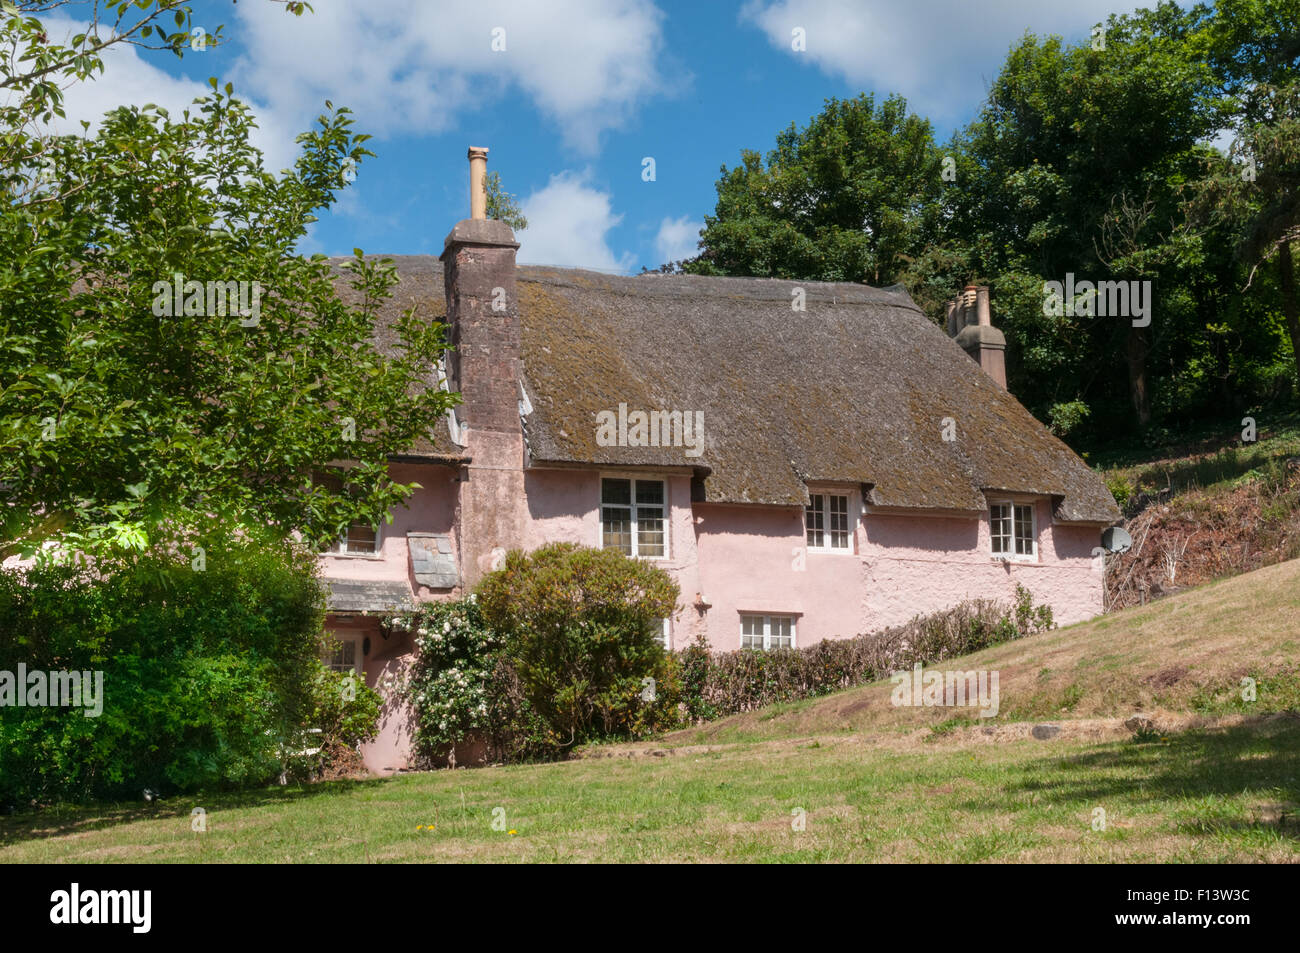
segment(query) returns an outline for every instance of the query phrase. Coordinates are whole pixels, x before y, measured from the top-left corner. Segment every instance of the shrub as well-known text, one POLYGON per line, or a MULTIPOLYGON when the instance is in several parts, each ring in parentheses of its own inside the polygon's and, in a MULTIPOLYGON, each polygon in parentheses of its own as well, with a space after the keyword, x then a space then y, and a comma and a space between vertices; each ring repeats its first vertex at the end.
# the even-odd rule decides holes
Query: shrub
POLYGON ((85 717, 82 708, 0 707, 0 802, 13 804, 99 797, 138 796, 144 786, 163 791, 266 782, 280 773, 280 753, 311 720, 324 608, 313 554, 243 539, 208 543, 205 571, 194 571, 188 555, 154 551, 95 568, 49 565, 0 571, 0 669, 103 671, 103 711, 99 717, 85 717))
POLYGON ((678 588, 663 570, 610 551, 585 549, 572 544, 552 544, 531 553, 510 552, 502 569, 486 577, 468 599, 424 605, 405 623, 415 630, 417 654, 403 690, 414 711, 416 753, 424 764, 440 763, 457 743, 482 741, 493 760, 518 761, 560 756, 577 744, 595 739, 640 737, 676 725, 680 667, 659 644, 660 620, 674 612, 678 588))
POLYGON ((1087 404, 1082 401, 1077 400, 1053 405, 1048 412, 1051 432, 1057 436, 1063 438, 1075 432, 1091 416, 1091 411, 1087 404))
POLYGON ((929 664, 1055 627, 1050 606, 1034 606, 1031 593, 1018 585, 1015 603, 1010 606, 987 600, 974 600, 937 613, 915 617, 903 625, 848 639, 827 639, 805 648, 762 651, 749 649, 713 654, 703 638, 682 652, 682 700, 689 718, 699 721, 824 694, 879 679, 919 662, 929 664))
POLYGON ((663 569, 612 551, 564 543, 547 545, 527 554, 515 550, 507 554, 503 568, 487 576, 476 589, 486 624, 506 639, 506 651, 525 698, 548 727, 550 743, 565 746, 600 738, 635 736, 674 722, 677 697, 676 679, 658 637, 662 619, 674 613, 679 587, 663 569))
POLYGON ((1133 492, 1132 486, 1128 480, 1117 472, 1106 476, 1106 484, 1121 512, 1125 512, 1133 492))
POLYGON ((506 638, 487 626, 475 594, 463 600, 425 604, 405 623, 415 631, 416 655, 402 691, 414 711, 414 738, 417 761, 427 766, 441 763, 454 746, 471 740, 484 743, 492 760, 523 761, 557 754, 544 725, 525 697, 506 651, 506 638))
POLYGON ((335 672, 319 662, 311 686, 311 708, 306 720, 308 731, 302 732, 292 744, 291 750, 298 751, 319 747, 319 753, 309 758, 295 760, 295 775, 311 777, 336 776, 360 770, 363 766, 358 749, 362 743, 372 740, 377 733, 382 700, 379 694, 364 684, 364 680, 351 672, 335 672))

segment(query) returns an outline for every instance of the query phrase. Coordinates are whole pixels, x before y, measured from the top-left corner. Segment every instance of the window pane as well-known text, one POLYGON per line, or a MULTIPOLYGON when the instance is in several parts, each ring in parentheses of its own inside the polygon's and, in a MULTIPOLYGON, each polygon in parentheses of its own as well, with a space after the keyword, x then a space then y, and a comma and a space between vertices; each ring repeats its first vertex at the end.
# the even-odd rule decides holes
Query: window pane
POLYGON ((1006 504, 996 504, 990 507, 992 550, 995 554, 1010 552, 1010 538, 1011 534, 1010 519, 1010 506, 1006 504))
POLYGON ((665 555, 664 523, 661 509, 637 506, 637 554, 641 556, 654 557, 661 557, 665 555))
POLYGON ((346 537, 344 551, 350 553, 373 553, 377 552, 376 543, 376 531, 371 527, 364 524, 353 524, 349 529, 346 537))
POLYGON ((328 666, 332 671, 341 672, 354 671, 356 667, 356 644, 353 640, 336 642, 331 651, 328 666))
POLYGON ((655 481, 637 480, 636 485, 636 501, 638 505, 646 504, 663 506, 664 501, 664 481, 655 481))
POLYGON ((806 542, 809 547, 822 547, 824 543, 824 521, 823 498, 821 494, 812 494, 806 509, 806 542))
POLYGON ((792 637, 793 621, 791 617, 777 617, 770 618, 770 648, 790 648, 792 644, 792 637))
POLYGON ((829 496, 830 508, 830 548, 846 549, 849 547, 848 534, 848 496, 829 496))
POLYGON ((629 507, 606 506, 602 508, 602 528, 603 532, 602 543, 604 548, 617 550, 627 555, 632 555, 631 511, 629 507))
POLYGON ((1033 555, 1034 543, 1032 506, 1015 506, 1014 510, 1015 516, 1015 537, 1016 553, 1020 555, 1033 555))
POLYGON ((631 505, 631 481, 624 479, 602 479, 602 503, 616 505, 631 505))

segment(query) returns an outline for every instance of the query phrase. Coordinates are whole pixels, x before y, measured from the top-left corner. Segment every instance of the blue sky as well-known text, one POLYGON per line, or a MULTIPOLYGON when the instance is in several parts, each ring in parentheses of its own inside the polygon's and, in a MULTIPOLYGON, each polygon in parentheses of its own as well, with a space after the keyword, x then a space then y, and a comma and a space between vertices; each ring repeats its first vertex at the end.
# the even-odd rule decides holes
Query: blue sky
MULTIPOLYGON (((294 135, 308 127, 327 99, 354 109, 357 129, 374 135, 371 158, 337 207, 315 226, 303 250, 347 255, 355 245, 370 253, 438 253, 452 224, 468 215, 467 146, 489 146, 489 166, 523 202, 531 227, 520 234, 520 261, 632 272, 692 253, 703 216, 712 211, 719 167, 735 164, 744 147, 766 152, 789 122, 806 123, 828 97, 902 93, 916 112, 933 120, 940 141, 974 115, 1009 48, 1026 30, 1080 40, 1108 13, 1134 10, 1120 0, 888 0, 695 0, 582 0, 435 2, 428 0, 314 0, 315 12, 296 19, 266 0, 198 0, 195 23, 224 24, 224 46, 184 57, 127 48, 109 55, 104 77, 68 91, 69 120, 94 118, 116 104, 154 102, 176 111, 203 92, 208 75, 231 81, 260 117, 259 143, 276 169, 292 161, 294 135), (655 158, 655 181, 642 180, 643 158, 655 158), (807 48, 793 50, 793 29, 803 29, 807 48)), ((53 31, 72 27, 66 18, 50 17, 53 31)))

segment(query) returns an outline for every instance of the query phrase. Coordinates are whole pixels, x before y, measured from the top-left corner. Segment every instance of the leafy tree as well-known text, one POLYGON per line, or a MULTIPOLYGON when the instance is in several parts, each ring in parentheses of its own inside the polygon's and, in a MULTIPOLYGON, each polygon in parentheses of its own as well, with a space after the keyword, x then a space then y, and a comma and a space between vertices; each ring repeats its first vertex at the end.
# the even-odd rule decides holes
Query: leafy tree
MULTIPOLYGON (((138 548, 205 522, 265 524, 325 541, 354 521, 378 522, 414 488, 391 480, 388 455, 405 450, 455 398, 428 385, 428 370, 444 349, 442 327, 426 314, 407 312, 394 328, 395 352, 380 353, 372 338, 379 309, 396 278, 390 267, 357 254, 348 266, 353 304, 339 297, 336 274, 322 256, 306 259, 293 251, 319 209, 330 207, 366 151, 346 109, 328 107, 317 128, 299 137, 302 151, 292 170, 272 176, 247 138, 254 120, 229 85, 199 100, 178 119, 157 106, 115 109, 92 137, 33 133, 30 120, 59 112, 59 92, 51 76, 94 76, 102 47, 81 36, 66 50, 51 46, 8 6, 0 30, 8 41, 26 45, 27 85, 14 84, 23 101, 0 112, 0 148, 20 157, 0 170, 0 490, 0 556, 33 550, 52 535, 87 551, 110 544, 138 548)), ((185 9, 162 1, 135 4, 146 13, 170 12, 183 28, 185 9)), ((118 37, 147 36, 146 25, 118 37)))
POLYGON ((1219 117, 1215 109, 1213 75, 1189 42, 1207 14, 1203 7, 1185 12, 1169 2, 1126 17, 1111 17, 1104 28, 1104 42, 1068 46, 1059 38, 1025 37, 1009 54, 981 115, 958 140, 966 161, 961 164, 954 228, 970 230, 975 270, 994 285, 1001 320, 1018 362, 1011 368, 1012 389, 1042 410, 1085 397, 1089 390, 1109 390, 1108 375, 1123 367, 1133 416, 1144 426, 1152 415, 1150 364, 1152 333, 1174 337, 1179 318, 1189 312, 1175 291, 1183 285, 1184 270, 1196 264, 1200 249, 1178 230, 1181 184, 1198 169, 1198 143, 1213 134, 1219 117), (1128 320, 1043 314, 1043 280, 1063 281, 1068 271, 1088 280, 1151 280, 1157 293, 1150 329, 1128 320))
POLYGON ((758 152, 745 149, 739 167, 722 167, 715 213, 705 217, 701 255, 683 264, 687 272, 889 284, 899 280, 909 258, 921 253, 936 238, 942 217, 943 156, 934 143, 929 122, 908 112, 905 99, 892 95, 877 107, 873 95, 864 94, 850 100, 828 100, 823 111, 801 130, 792 125, 779 135, 765 162, 758 152))
POLYGON ((1228 120, 1235 137, 1227 159, 1213 157, 1189 204, 1192 222, 1226 225, 1237 256, 1250 271, 1250 282, 1261 265, 1273 261, 1282 309, 1298 378, 1300 374, 1300 308, 1292 243, 1300 239, 1300 80, 1297 71, 1300 67, 1300 3, 1295 0, 1220 0, 1216 18, 1205 29, 1210 61, 1218 72, 1222 93, 1232 105, 1228 120))
POLYGON ((338 681, 322 675, 318 654, 325 607, 314 554, 263 532, 245 530, 210 542, 207 571, 192 572, 188 557, 156 550, 123 558, 100 557, 94 567, 55 565, 0 570, 0 670, 10 678, 22 664, 30 671, 86 672, 82 707, 0 705, 0 808, 65 799, 136 797, 145 786, 164 791, 266 783, 280 772, 283 753, 304 749, 310 727, 324 727, 327 739, 352 743, 374 732, 374 696, 363 688, 329 696, 338 681))
POLYGON ((494 171, 487 174, 485 178, 486 202, 486 213, 488 218, 504 222, 517 232, 528 228, 528 222, 514 196, 502 189, 499 173, 494 171))

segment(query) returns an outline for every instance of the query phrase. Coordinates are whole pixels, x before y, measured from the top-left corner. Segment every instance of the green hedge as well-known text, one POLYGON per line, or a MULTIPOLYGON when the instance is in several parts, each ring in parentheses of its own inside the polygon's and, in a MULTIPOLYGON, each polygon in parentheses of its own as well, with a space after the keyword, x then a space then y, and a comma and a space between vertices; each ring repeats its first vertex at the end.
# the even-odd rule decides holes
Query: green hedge
POLYGON ((1054 627, 1050 606, 1034 606, 1029 591, 1018 585, 1016 603, 1012 606, 988 600, 973 600, 941 612, 915 617, 906 624, 847 639, 827 639, 805 648, 762 651, 748 649, 714 654, 702 639, 681 652, 682 702, 689 720, 699 721, 825 694, 886 677, 893 672, 910 668, 915 662, 930 664, 1054 627))

